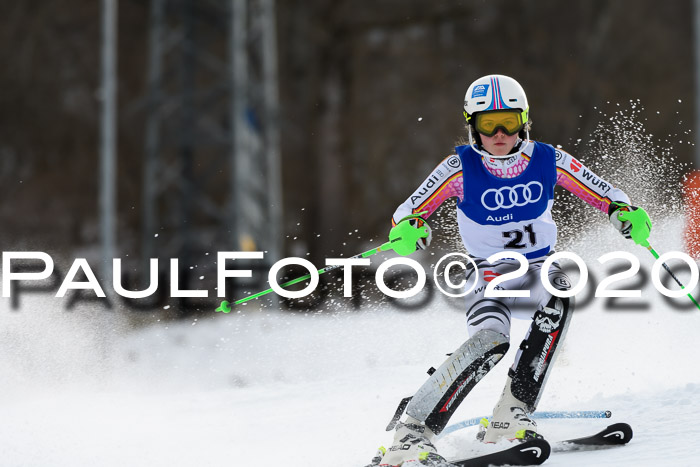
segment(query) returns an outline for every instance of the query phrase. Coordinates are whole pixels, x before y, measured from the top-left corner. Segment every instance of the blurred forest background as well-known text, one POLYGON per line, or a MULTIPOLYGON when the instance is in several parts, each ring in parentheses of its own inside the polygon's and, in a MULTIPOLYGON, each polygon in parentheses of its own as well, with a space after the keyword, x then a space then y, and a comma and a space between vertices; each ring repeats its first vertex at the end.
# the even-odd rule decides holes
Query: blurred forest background
MULTIPOLYGON (((370 2, 339 0, 277 0, 276 10, 280 104, 280 136, 284 221, 285 255, 307 255, 316 262, 329 255, 354 255, 372 239, 380 242, 388 231, 391 214, 464 134, 462 111, 463 97, 469 82, 488 73, 514 76, 528 93, 534 125, 532 136, 576 153, 577 140, 590 138, 601 117, 596 108, 639 100, 645 109, 644 124, 650 133, 663 140, 694 128, 693 1, 660 2, 653 0, 594 0, 563 2, 555 0, 381 0, 370 2)), ((100 2, 95 0, 29 0, 17 2, 0 0, 0 220, 3 249, 34 249, 69 252, 99 244, 98 179, 100 55, 100 2)), ((139 255, 148 48, 149 0, 120 0, 118 6, 118 254, 139 255)), ((196 1, 193 13, 199 15, 195 37, 222 48, 206 23, 209 6, 227 2, 196 1)), ((692 162, 693 145, 675 145, 674 154, 681 161, 692 162)), ((230 245, 211 245, 215 250, 239 249, 233 240, 230 245)), ((623 187, 635 180, 612 180, 623 187)))

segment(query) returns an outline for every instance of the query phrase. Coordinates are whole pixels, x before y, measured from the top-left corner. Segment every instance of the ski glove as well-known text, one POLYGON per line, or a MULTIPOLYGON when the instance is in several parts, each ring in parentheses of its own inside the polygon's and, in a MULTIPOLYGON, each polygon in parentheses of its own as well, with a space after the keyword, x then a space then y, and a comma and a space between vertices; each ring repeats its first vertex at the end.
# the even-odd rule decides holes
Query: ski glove
POLYGON ((637 244, 644 247, 649 247, 648 239, 652 225, 651 221, 647 213, 644 209, 626 204, 627 203, 612 202, 609 207, 608 212, 611 224, 627 239, 631 239, 637 244))
POLYGON ((426 213, 424 212, 407 216, 400 220, 391 230, 389 234, 389 239, 395 252, 400 255, 406 256, 414 252, 418 249, 424 250, 428 247, 432 239, 432 232, 430 227, 425 220, 420 216, 426 213))

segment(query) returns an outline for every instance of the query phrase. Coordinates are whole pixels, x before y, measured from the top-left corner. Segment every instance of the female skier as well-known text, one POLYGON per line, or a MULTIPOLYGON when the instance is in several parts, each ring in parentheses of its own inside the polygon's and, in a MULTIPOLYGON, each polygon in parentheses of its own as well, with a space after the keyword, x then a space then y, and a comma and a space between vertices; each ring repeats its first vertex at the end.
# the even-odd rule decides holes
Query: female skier
MULTIPOLYGON (((408 402, 404 419, 397 423, 393 444, 387 449, 381 448, 371 466, 437 466, 445 462, 432 443, 469 391, 505 355, 510 343, 510 322, 512 317, 532 319, 532 323, 521 344, 508 374, 504 390, 488 421, 482 422, 479 437, 487 443, 540 436, 530 415, 535 411, 552 364, 564 338, 573 310, 574 298, 559 298, 547 292, 539 278, 542 264, 553 251, 558 230, 551 216, 555 185, 560 185, 607 215, 614 227, 627 237, 646 247, 651 225, 647 212, 631 205, 627 195, 596 175, 571 155, 550 145, 530 140, 529 106, 523 89, 513 78, 500 75, 489 75, 474 81, 466 92, 464 106, 469 144, 456 147, 456 153, 447 157, 393 214, 391 238, 397 236, 397 231, 406 227, 420 229, 422 237, 416 247, 424 250, 431 241, 430 226, 424 221, 448 198, 457 197, 457 222, 464 245, 477 266, 476 285, 467 297, 467 326, 469 338, 435 371, 408 402), (486 284, 496 277, 516 269, 520 262, 507 258, 490 265, 485 258, 503 251, 518 252, 530 263, 524 276, 499 283, 498 290, 530 290, 530 298, 486 296, 486 284)), ((553 288, 564 291, 571 288, 569 280, 555 262, 547 273, 553 288)))

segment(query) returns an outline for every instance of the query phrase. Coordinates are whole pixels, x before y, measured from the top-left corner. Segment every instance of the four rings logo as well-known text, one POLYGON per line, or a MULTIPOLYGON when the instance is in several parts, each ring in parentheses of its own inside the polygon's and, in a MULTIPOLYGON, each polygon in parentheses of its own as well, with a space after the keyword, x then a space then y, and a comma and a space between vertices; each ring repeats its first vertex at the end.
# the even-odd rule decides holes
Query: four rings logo
POLYGON ((493 211, 500 209, 509 209, 518 206, 518 207, 539 201, 543 193, 543 187, 540 182, 533 181, 526 184, 518 184, 511 187, 507 186, 499 189, 488 189, 482 194, 481 201, 484 208, 493 211))

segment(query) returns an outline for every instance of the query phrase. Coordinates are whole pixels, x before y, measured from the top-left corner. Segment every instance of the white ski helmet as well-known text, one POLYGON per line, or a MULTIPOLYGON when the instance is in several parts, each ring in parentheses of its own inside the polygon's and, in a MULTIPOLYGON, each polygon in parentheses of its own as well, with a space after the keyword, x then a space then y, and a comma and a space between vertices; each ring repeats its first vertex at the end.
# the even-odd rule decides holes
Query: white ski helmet
POLYGON ((525 113, 523 121, 527 122, 527 115, 529 108, 527 98, 523 89, 517 81, 507 76, 501 75, 489 75, 478 79, 471 84, 466 93, 464 103, 464 111, 470 116, 477 112, 507 109, 519 109, 525 113))
MULTIPOLYGON (((473 126, 473 118, 476 113, 497 110, 516 109, 520 110, 522 122, 525 126, 526 140, 529 140, 528 121, 529 123, 529 107, 526 95, 520 84, 512 78, 504 75, 487 75, 476 80, 469 87, 465 95, 464 104, 464 115, 469 125, 473 126)), ((474 143, 471 130, 469 132, 470 145, 476 150, 481 153, 474 143)), ((490 157, 500 157, 485 153, 490 157)))

